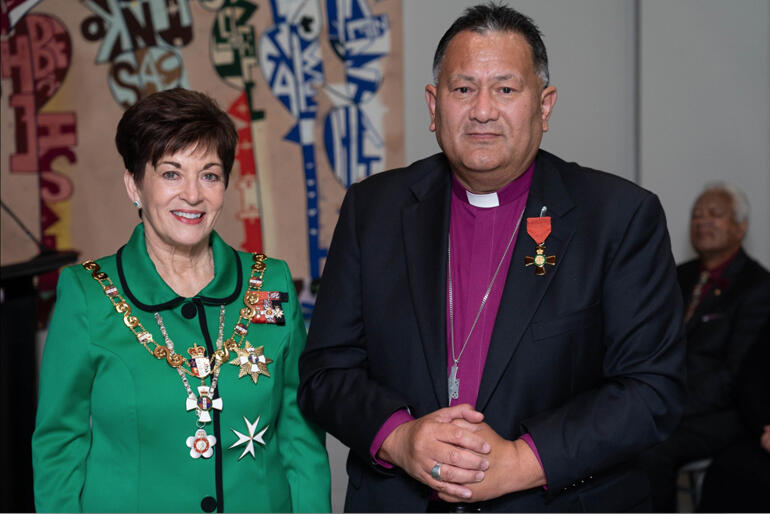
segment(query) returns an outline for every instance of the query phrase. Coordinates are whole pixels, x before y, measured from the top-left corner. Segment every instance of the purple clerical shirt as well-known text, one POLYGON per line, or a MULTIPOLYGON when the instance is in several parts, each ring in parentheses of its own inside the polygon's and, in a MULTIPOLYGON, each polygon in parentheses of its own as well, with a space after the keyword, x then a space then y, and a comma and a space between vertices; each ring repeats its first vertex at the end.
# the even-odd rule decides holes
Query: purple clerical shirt
MULTIPOLYGON (((453 175, 452 180, 450 227, 451 274, 452 282, 451 298, 447 279, 447 332, 448 378, 455 358, 459 357, 457 378, 459 382, 458 399, 452 399, 450 405, 465 403, 475 405, 492 333, 519 227, 525 225, 525 220, 519 221, 525 208, 534 168, 534 162, 525 173, 495 193, 483 195, 475 195, 467 191, 453 175), (491 281, 492 286, 484 306, 479 313, 479 308, 491 281), (499 271, 494 281, 492 279, 499 265, 499 271), (478 320, 471 333, 477 313, 478 320), (453 311, 450 316, 450 301, 453 311), (452 344, 452 329, 455 336, 452 344)), ((376 435, 370 448, 371 456, 384 467, 392 467, 389 463, 376 458, 376 454, 386 437, 399 425, 414 418, 405 410, 398 410, 386 421, 376 435)), ((526 433, 522 438, 540 460, 532 438, 526 433)))

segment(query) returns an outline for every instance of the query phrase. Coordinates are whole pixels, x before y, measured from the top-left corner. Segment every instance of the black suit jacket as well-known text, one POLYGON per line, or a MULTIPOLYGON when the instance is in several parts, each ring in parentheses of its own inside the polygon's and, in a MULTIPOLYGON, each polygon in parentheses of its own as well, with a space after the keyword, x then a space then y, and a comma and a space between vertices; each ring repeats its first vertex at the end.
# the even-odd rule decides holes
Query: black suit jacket
MULTIPOLYGON (((737 426, 736 378, 742 362, 770 316, 770 273, 740 249, 723 275, 726 284, 711 289, 701 302, 686 325, 687 349, 687 393, 684 413, 688 418, 702 416, 711 427, 720 430, 737 426)), ((685 304, 689 304, 693 289, 701 271, 698 259, 681 264, 677 269, 678 278, 685 304)))
MULTIPOLYGON (((683 381, 684 344, 681 335, 682 309, 663 211, 656 197, 623 179, 567 163, 546 152, 539 151, 524 217, 537 217, 544 205, 552 219, 552 232, 546 241, 547 255, 556 255, 556 265, 540 277, 524 264, 525 257, 534 255, 535 245, 522 226, 507 275, 476 404, 491 427, 508 440, 530 432, 542 460, 549 486, 505 496, 485 503, 484 510, 514 511, 621 510, 632 508, 647 498, 646 480, 626 465, 638 452, 666 436, 679 421, 683 381)), ((301 383, 298 398, 304 412, 349 447, 347 511, 424 511, 432 491, 398 469, 387 471, 372 462, 368 450, 378 430, 394 411, 407 407, 416 418, 447 406, 446 277, 451 178, 448 163, 441 153, 402 169, 381 173, 351 187, 344 201, 328 256, 305 351, 300 362, 301 383)))

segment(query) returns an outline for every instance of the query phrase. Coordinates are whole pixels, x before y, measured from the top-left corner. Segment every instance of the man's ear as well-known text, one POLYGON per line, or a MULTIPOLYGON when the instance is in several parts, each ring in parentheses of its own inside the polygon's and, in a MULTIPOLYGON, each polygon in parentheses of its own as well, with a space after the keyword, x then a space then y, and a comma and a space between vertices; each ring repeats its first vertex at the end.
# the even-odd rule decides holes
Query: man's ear
POLYGON ((739 241, 743 241, 747 232, 748 226, 748 220, 743 220, 743 221, 737 224, 738 229, 739 241))
POLYGON ((555 86, 547 86, 541 93, 540 99, 541 109, 541 115, 543 132, 547 132, 549 128, 549 121, 552 111, 557 99, 557 91, 555 86))
POLYGON ((436 86, 432 84, 428 84, 425 88, 425 96, 429 111, 431 122, 429 128, 431 132, 435 132, 436 128, 435 118, 436 100, 437 91, 436 86))

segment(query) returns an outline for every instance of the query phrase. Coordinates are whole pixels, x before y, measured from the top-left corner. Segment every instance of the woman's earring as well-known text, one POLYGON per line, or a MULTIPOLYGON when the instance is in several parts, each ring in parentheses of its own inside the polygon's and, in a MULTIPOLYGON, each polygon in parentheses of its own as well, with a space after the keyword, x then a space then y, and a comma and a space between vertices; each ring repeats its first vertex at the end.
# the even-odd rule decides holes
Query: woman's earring
POLYGON ((133 202, 136 208, 141 208, 141 204, 140 201, 136 200, 133 202))

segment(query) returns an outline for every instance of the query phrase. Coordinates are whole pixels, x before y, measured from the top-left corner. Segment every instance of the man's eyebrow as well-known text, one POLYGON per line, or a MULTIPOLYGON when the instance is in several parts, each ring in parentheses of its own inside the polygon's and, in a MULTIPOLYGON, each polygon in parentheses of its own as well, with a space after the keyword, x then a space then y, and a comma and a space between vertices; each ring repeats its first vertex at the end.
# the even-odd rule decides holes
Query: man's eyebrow
MULTIPOLYGON (((523 80, 518 74, 512 73, 507 74, 499 75, 493 77, 493 81, 496 82, 511 80, 514 80, 522 84, 523 80)), ((473 76, 462 74, 455 74, 450 77, 450 81, 467 81, 475 83, 479 80, 473 76)))
POLYGON ((469 75, 459 74, 455 74, 451 76, 450 77, 449 81, 453 81, 462 80, 472 82, 477 82, 477 79, 474 77, 469 75))
POLYGON ((520 85, 524 83, 523 78, 517 74, 513 73, 508 74, 500 75, 494 77, 494 82, 500 82, 512 80, 518 82, 516 83, 520 85))

